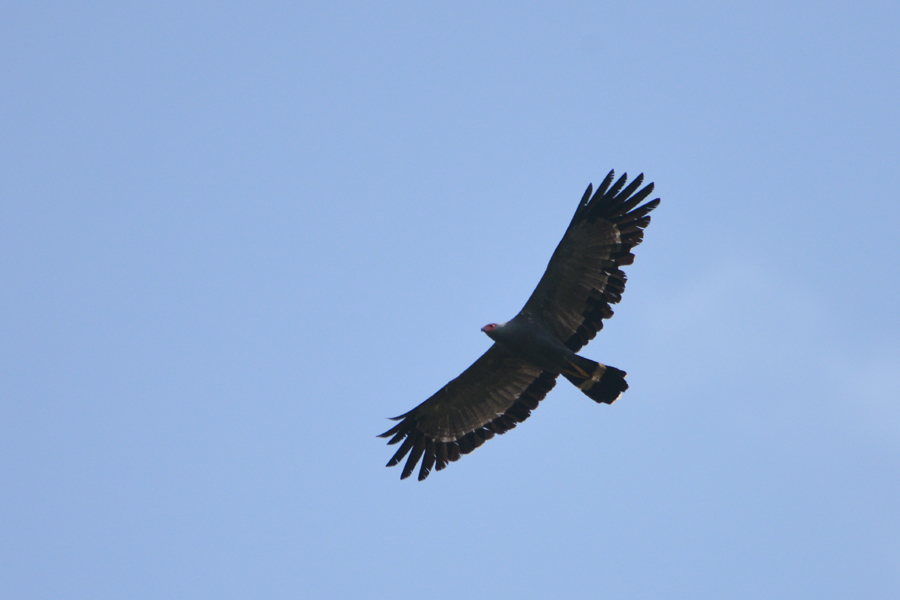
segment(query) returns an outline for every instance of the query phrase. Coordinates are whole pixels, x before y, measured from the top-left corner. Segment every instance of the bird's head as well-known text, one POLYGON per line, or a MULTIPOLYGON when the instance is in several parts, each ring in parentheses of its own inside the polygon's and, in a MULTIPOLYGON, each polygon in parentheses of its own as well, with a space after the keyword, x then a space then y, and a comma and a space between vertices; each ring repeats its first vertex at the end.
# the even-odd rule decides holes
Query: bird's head
POLYGON ((481 331, 493 339, 495 338, 495 332, 505 324, 490 323, 482 327, 481 331))

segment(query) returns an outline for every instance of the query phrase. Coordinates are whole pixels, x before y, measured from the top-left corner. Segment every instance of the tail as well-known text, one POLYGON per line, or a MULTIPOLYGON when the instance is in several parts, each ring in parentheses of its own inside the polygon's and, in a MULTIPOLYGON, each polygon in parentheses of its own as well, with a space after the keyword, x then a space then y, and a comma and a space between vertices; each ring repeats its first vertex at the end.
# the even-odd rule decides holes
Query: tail
POLYGON ((614 367, 604 365, 576 355, 570 365, 570 369, 562 373, 567 379, 582 391, 590 398, 599 403, 611 404, 620 397, 623 392, 628 389, 628 384, 625 380, 626 373, 614 367))

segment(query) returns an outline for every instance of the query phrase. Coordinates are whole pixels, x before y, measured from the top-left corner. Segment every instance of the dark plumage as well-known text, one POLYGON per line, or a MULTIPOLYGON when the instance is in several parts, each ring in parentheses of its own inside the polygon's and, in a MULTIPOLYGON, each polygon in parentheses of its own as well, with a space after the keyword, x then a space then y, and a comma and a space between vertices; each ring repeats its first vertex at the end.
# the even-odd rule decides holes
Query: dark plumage
POLYGON ((627 174, 613 183, 614 172, 610 172, 593 195, 589 185, 539 284, 519 314, 507 323, 486 325, 482 330, 496 342, 474 364, 415 409, 393 419, 400 422, 379 437, 390 437, 388 444, 402 444, 386 466, 394 466, 408 456, 400 478, 409 477, 421 459, 418 480, 424 480, 433 468, 439 471, 496 435, 504 433, 526 419, 555 384, 560 373, 596 402, 611 404, 628 388, 624 371, 578 356, 577 352, 593 338, 613 312, 611 305, 620 302, 627 278, 619 267, 633 263, 632 249, 641 242, 652 211, 661 202, 658 198, 640 205, 653 192, 653 182, 638 191, 644 179, 641 174, 626 186, 627 174))

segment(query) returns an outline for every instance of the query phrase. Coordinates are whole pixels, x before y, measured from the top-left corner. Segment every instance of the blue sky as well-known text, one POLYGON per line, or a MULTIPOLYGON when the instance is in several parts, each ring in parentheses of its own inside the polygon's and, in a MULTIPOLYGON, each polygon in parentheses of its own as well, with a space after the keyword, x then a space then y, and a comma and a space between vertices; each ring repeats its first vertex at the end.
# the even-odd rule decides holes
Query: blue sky
POLYGON ((255 3, 8 3, 0 11, 0 481, 0 596, 12 598, 456 598, 466 595, 503 598, 897 598, 900 591, 900 320, 898 313, 900 190, 900 7, 891 2, 617 3, 255 3), (630 390, 613 406, 598 406, 562 381, 527 422, 420 484, 383 467, 393 452, 374 436, 463 370, 490 345, 480 326, 514 316, 535 286, 583 191, 612 168, 655 181, 661 198, 615 317, 582 354, 629 371, 630 390))

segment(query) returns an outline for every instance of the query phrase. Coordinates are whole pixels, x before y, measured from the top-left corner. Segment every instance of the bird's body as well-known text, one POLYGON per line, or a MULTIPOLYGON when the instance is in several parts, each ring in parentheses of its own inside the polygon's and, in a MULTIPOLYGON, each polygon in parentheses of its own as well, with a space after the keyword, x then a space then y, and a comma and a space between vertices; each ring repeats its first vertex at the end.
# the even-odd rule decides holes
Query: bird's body
POLYGON ((495 324, 490 330, 486 330, 489 326, 482 329, 488 336, 505 349, 529 363, 549 372, 560 373, 565 369, 575 355, 540 322, 531 315, 520 313, 510 321, 502 324, 495 324))
POLYGON ((632 249, 642 241, 643 230, 650 222, 649 214, 659 203, 659 198, 638 206, 653 191, 653 183, 637 191, 644 178, 641 174, 626 187, 624 174, 614 185, 611 171, 593 196, 589 185, 539 284, 519 314, 506 323, 492 323, 481 329, 495 342, 485 354, 460 375, 419 406, 395 419, 400 422, 379 437, 392 437, 388 444, 403 442, 387 466, 394 466, 409 454, 401 479, 409 476, 421 458, 419 481, 427 477, 434 465, 439 470, 481 445, 484 441, 515 427, 518 422, 524 421, 555 384, 560 373, 595 402, 611 404, 628 388, 623 371, 575 354, 602 329, 602 321, 613 315, 610 305, 619 302, 627 279, 619 267, 633 262, 632 249))

